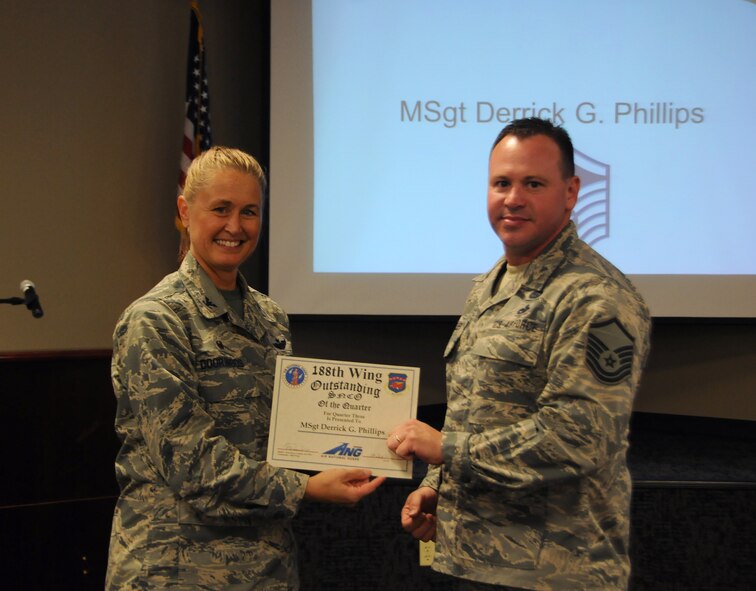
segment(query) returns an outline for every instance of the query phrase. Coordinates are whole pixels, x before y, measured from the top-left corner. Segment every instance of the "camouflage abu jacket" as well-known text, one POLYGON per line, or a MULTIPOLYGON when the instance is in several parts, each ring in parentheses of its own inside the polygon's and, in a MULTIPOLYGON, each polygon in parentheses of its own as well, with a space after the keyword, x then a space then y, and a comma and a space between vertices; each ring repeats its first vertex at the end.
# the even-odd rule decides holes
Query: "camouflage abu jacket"
POLYGON ((115 326, 112 377, 117 402, 116 431, 122 443, 116 462, 116 475, 121 491, 113 519, 106 589, 252 589, 285 589, 296 588, 296 556, 289 523, 303 496, 308 477, 293 471, 275 468, 265 462, 276 356, 291 353, 287 316, 272 300, 248 287, 241 274, 238 279, 244 295, 244 320, 234 313, 191 254, 187 255, 179 271, 164 278, 154 289, 128 307, 115 326))
POLYGON ((433 568, 448 574, 485 583, 544 590, 626 589, 630 569, 628 549, 631 484, 626 462, 628 424, 633 401, 649 349, 650 316, 639 294, 619 271, 578 238, 572 222, 549 247, 528 265, 521 284, 490 294, 505 263, 503 258, 489 273, 476 278, 464 311, 446 349, 448 402, 443 435, 444 464, 430 469, 423 484, 439 490, 437 542, 433 568))

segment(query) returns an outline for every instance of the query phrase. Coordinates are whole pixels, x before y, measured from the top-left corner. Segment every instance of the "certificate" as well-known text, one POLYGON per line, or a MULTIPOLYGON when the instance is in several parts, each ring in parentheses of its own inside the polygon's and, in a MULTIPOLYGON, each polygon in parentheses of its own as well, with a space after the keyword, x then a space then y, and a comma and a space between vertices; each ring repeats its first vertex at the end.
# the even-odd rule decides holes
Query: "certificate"
POLYGON ((284 356, 278 356, 276 367, 267 458, 273 466, 319 471, 334 467, 356 467, 370 469, 374 475, 401 478, 412 478, 412 461, 401 459, 388 449, 386 440, 392 428, 401 422, 416 417, 420 369, 413 367, 391 366, 284 356))

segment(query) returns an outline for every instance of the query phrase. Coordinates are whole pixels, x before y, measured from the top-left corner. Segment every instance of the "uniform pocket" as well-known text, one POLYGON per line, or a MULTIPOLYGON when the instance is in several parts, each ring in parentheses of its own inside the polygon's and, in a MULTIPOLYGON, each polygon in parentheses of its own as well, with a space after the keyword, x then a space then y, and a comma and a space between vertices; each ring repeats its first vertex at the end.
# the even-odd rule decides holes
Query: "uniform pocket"
POLYGON ((471 353, 491 362, 502 364, 512 364, 516 366, 530 368, 536 364, 543 339, 543 329, 538 329, 527 331, 508 329, 507 328, 479 335, 470 350, 471 353))
POLYGON ((480 491, 472 491, 460 495, 456 537, 459 543, 459 550, 466 559, 511 568, 532 570, 537 568, 544 541, 544 527, 546 507, 545 492, 535 493, 505 493, 497 492, 473 494, 480 491))
POLYGON ((543 331, 530 331, 526 333, 514 330, 500 331, 479 336, 470 349, 471 385, 471 394, 469 421, 477 433, 486 428, 511 424, 525 419, 537 411, 537 399, 545 385, 545 371, 537 365, 543 337, 543 331))
POLYGON ((262 393, 260 389, 237 381, 237 388, 230 383, 218 388, 211 387, 202 389, 201 394, 205 400, 206 410, 215 422, 215 432, 240 448, 244 454, 254 459, 261 460, 265 458, 271 411, 271 399, 262 393))
POLYGON ((171 523, 158 522, 149 525, 146 544, 141 550, 143 554, 142 569, 140 575, 140 582, 147 585, 147 588, 165 588, 179 583, 179 554, 182 543, 179 526, 171 523))
POLYGON ((181 582, 181 589, 194 589, 201 585, 213 588, 227 588, 233 585, 258 585, 266 589, 287 589, 289 584, 297 580, 292 556, 294 549, 290 537, 283 528, 225 527, 160 523, 153 525, 144 557, 142 580, 149 583, 150 588, 163 588, 181 582))

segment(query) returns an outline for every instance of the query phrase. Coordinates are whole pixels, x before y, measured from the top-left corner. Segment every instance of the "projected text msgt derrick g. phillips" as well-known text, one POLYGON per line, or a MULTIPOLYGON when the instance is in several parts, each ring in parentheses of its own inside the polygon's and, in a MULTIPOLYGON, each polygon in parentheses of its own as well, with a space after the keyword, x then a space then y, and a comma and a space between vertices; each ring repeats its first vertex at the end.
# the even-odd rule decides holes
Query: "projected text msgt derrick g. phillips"
MULTIPOLYGON (((440 101, 432 100, 424 101, 418 100, 412 103, 402 100, 400 106, 402 122, 416 122, 441 123, 448 128, 452 128, 461 123, 468 123, 468 109, 463 100, 457 104, 443 105, 440 101)), ((507 123, 514 119, 529 117, 537 117, 551 120, 556 124, 564 124, 563 109, 554 102, 547 106, 542 106, 533 101, 530 106, 498 107, 487 101, 476 101, 474 113, 476 123, 486 123, 494 121, 501 123, 507 123)))

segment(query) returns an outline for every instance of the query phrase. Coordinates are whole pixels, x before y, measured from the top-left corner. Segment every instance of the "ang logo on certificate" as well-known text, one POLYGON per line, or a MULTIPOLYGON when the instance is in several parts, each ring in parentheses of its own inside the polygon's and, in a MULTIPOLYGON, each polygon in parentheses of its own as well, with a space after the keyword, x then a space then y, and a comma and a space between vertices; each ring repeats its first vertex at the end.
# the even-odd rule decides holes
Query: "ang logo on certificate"
POLYGON ((348 442, 344 442, 334 448, 324 452, 321 452, 325 455, 330 455, 361 457, 363 450, 362 446, 356 446, 350 447, 348 442))
POLYGON ((301 366, 297 365, 291 365, 286 368, 284 375, 284 378, 289 386, 293 387, 297 387, 303 385, 306 379, 306 372, 301 366))
POLYGON ((403 392, 406 388, 407 378, 407 374, 399 373, 389 373, 388 388, 393 392, 397 394, 403 392))

